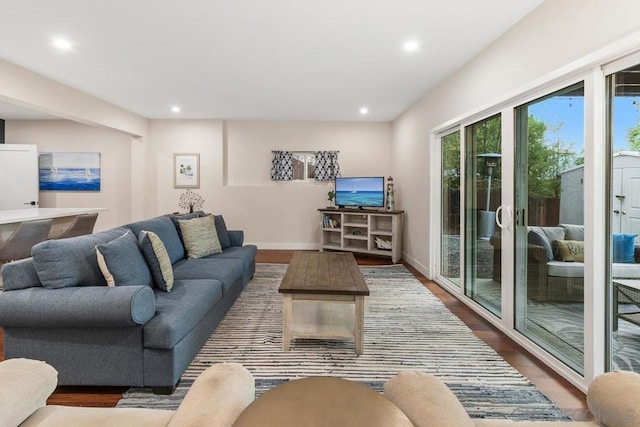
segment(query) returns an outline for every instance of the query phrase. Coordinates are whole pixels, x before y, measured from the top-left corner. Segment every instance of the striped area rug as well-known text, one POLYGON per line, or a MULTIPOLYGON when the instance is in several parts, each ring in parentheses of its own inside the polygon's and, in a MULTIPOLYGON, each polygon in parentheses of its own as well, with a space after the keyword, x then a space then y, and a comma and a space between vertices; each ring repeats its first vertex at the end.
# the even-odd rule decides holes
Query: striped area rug
POLYGON ((385 381, 402 370, 415 369, 433 373, 447 383, 472 417, 548 420, 568 420, 566 416, 524 377, 504 361, 495 351, 480 340, 403 266, 360 267, 371 292, 365 300, 364 355, 355 356, 353 340, 293 340, 290 352, 282 352, 282 297, 277 291, 287 265, 259 264, 253 279, 185 372, 176 391, 170 396, 153 395, 148 388, 133 388, 126 392, 117 407, 148 407, 172 409, 177 407, 194 379, 207 367, 216 362, 240 362, 253 374, 256 380, 256 397, 271 388, 291 379, 312 376, 335 376, 361 382, 380 392, 385 381))

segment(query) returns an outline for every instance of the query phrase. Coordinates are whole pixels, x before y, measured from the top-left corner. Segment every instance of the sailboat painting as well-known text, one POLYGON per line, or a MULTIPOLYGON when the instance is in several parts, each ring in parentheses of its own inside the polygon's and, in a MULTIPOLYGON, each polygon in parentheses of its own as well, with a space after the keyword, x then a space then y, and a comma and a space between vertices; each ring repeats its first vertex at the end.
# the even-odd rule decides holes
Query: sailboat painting
POLYGON ((40 152, 39 155, 39 187, 40 191, 100 191, 101 185, 101 156, 99 152, 40 152))

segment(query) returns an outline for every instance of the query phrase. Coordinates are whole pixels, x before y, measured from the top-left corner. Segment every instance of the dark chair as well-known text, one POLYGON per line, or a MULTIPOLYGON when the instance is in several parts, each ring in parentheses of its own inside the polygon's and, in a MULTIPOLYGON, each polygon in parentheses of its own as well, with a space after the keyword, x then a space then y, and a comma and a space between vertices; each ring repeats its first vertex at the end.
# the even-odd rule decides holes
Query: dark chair
POLYGON ((43 241, 47 240, 53 220, 54 219, 45 219, 41 220, 29 221, 21 223, 13 234, 7 239, 0 244, 0 264, 20 259, 31 257, 31 250, 34 245, 43 241))
POLYGON ((93 230, 98 217, 98 213, 91 213, 89 214, 84 214, 78 215, 70 226, 66 228, 63 232, 59 234, 54 236, 49 237, 53 239, 58 239, 74 237, 93 233, 93 230))

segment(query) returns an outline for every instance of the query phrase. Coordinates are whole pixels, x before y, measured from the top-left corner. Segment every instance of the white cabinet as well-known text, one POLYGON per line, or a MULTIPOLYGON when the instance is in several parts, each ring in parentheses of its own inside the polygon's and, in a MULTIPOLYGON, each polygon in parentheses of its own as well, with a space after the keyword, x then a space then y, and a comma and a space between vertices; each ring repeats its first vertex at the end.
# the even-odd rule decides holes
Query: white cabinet
POLYGON ((318 209, 322 217, 320 232, 320 251, 329 250, 347 251, 392 257, 392 262, 396 263, 401 259, 402 241, 402 223, 404 211, 381 211, 346 209, 318 209))

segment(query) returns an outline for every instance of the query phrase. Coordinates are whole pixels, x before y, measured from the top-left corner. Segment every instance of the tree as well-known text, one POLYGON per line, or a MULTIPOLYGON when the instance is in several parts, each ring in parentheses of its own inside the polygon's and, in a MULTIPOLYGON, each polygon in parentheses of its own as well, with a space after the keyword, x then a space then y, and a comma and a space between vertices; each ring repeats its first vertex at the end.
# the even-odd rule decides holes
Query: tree
MULTIPOLYGON (((545 139, 545 135, 561 129, 562 123, 552 127, 530 115, 528 119, 527 136, 527 181, 529 194, 541 197, 556 198, 560 196, 560 182, 559 173, 572 167, 583 163, 583 158, 573 152, 572 145, 559 139, 554 142, 545 139)), ((455 132, 442 138, 442 157, 443 189, 459 189, 462 175, 460 168, 460 132, 455 132)), ((475 153, 501 153, 501 124, 500 115, 472 125, 470 130, 475 153)), ((492 169, 492 178, 495 186, 499 186, 501 178, 501 166, 492 169)), ((478 160, 476 173, 480 176, 486 177, 488 173, 483 162, 478 160)))
MULTIPOLYGON (((627 134, 627 138, 629 145, 630 149, 636 151, 640 151, 640 119, 639 117, 638 124, 628 130, 627 134)), ((640 108, 640 105, 634 101, 635 108, 640 108)))
MULTIPOLYGON (((528 191, 530 195, 552 198, 560 198, 561 185, 559 173, 579 164, 580 159, 572 149, 572 145, 559 139, 554 142, 549 141, 544 138, 549 126, 532 115, 528 116, 528 124, 527 159, 528 169, 528 191)), ((550 133, 561 128, 563 124, 558 124, 550 133)))

